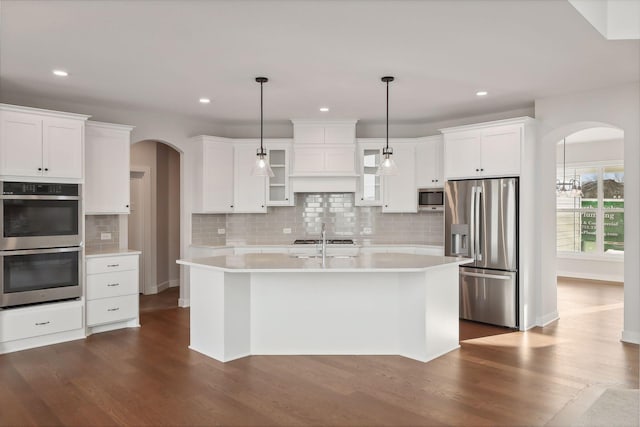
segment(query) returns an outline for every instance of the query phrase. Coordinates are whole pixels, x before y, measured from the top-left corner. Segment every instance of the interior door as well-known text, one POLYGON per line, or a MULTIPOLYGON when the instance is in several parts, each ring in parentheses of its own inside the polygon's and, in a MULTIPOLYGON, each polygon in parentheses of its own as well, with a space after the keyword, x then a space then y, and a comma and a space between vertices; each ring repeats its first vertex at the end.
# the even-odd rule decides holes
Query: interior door
MULTIPOLYGON (((130 182, 130 208, 128 234, 128 243, 130 248, 144 252, 144 213, 142 173, 138 173, 132 172, 130 182)), ((139 262, 139 292, 144 294, 144 256, 141 256, 139 262)))

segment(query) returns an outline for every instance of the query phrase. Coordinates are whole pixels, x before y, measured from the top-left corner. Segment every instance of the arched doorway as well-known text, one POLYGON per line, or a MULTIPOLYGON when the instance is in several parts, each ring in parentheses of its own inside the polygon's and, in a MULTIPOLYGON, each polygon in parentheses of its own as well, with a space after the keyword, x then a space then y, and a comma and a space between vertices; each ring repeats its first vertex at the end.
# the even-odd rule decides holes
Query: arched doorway
POLYGON ((143 140, 131 145, 131 212, 129 219, 128 235, 130 248, 142 251, 141 262, 140 293, 144 295, 163 294, 163 299, 141 300, 141 311, 158 308, 177 307, 180 289, 180 270, 175 262, 180 256, 180 200, 181 152, 165 141, 157 140, 143 140), (144 301, 154 301, 146 306, 144 301))
MULTIPOLYGON (((580 256, 588 263, 593 279, 604 280, 612 277, 598 273, 595 261, 589 258, 599 257, 602 262, 605 257, 604 252, 609 249, 604 239, 604 216, 605 210, 603 180, 607 180, 606 173, 613 173, 616 166, 624 167, 624 133, 620 128, 606 123, 596 122, 576 122, 561 127, 550 132, 541 139, 542 156, 538 174, 540 188, 537 203, 539 208, 538 225, 540 231, 539 252, 540 260, 539 279, 540 287, 538 296, 540 305, 539 311, 542 315, 538 320, 538 324, 543 325, 558 319, 558 296, 557 279, 558 273, 565 275, 579 268, 580 256), (567 161, 574 166, 582 166, 581 170, 576 172, 580 167, 571 169, 569 175, 591 174, 590 182, 591 192, 584 204, 579 198, 575 210, 568 209, 564 212, 572 211, 576 233, 573 237, 572 250, 577 255, 571 259, 557 257, 562 251, 558 241, 558 228, 566 218, 560 218, 562 209, 558 209, 558 196, 555 191, 558 175, 558 164, 562 164, 563 149, 557 145, 566 139, 570 142, 567 151, 567 161), (611 152, 604 156, 595 149, 585 150, 578 146, 580 139, 598 139, 597 134, 614 135, 622 146, 610 151, 619 153, 616 159, 611 158, 611 152), (590 233, 600 232, 600 236, 590 233), (602 157, 599 161, 594 155, 602 157), (597 136, 589 138, 589 134, 597 136)), ((624 276, 622 264, 613 267, 618 273, 621 281, 624 276)), ((608 142, 602 139, 599 144, 601 149, 608 142)), ((615 255, 624 261, 624 252, 615 255)), ((583 271, 583 276, 590 273, 583 271)))

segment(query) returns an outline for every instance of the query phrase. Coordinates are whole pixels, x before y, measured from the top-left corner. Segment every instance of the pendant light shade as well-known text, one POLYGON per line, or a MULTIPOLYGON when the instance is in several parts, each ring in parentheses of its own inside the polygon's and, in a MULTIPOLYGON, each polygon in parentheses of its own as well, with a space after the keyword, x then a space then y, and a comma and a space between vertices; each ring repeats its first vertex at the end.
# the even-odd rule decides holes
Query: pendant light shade
POLYGON ((260 83, 260 146, 257 150, 257 157, 251 173, 254 176, 274 177, 274 174, 267 160, 267 153, 263 144, 263 84, 269 81, 267 77, 256 77, 256 82, 260 83))
POLYGON ((389 82, 395 81, 393 76, 385 76, 380 80, 386 83, 386 146, 382 149, 383 158, 376 172, 376 175, 381 175, 385 176, 396 175, 398 174, 398 169, 396 164, 392 157, 393 153, 393 149, 389 147, 389 82))
POLYGON ((563 179, 561 180, 557 179, 556 184, 556 192, 558 196, 572 197, 576 198, 579 197, 583 197, 582 187, 580 181, 578 177, 570 178, 568 181, 566 178, 566 137, 563 141, 563 179))

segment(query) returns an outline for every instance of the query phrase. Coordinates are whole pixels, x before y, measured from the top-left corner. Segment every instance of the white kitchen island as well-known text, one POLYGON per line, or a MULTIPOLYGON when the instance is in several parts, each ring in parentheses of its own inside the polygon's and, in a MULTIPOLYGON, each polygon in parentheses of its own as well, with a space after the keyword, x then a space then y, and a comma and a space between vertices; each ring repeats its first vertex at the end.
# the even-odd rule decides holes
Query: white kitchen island
POLYGON ((436 256, 384 253, 344 258, 328 256, 324 265, 321 258, 299 258, 285 254, 255 254, 223 256, 177 261, 190 268, 191 315, 190 322, 190 348, 220 361, 225 362, 251 355, 399 355, 426 362, 459 347, 458 330, 459 315, 458 266, 469 259, 436 256))

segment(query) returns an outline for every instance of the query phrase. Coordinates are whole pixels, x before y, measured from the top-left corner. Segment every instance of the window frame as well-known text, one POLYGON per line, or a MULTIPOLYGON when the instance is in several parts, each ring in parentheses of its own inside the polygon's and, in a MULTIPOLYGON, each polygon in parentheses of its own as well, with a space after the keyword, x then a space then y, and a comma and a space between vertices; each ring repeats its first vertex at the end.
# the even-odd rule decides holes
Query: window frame
MULTIPOLYGON (((556 242, 558 233, 557 216, 558 212, 575 212, 579 213, 588 212, 596 212, 596 251, 592 252, 570 251, 559 251, 556 244, 557 256, 561 258, 567 258, 589 260, 587 259, 597 260, 606 259, 623 261, 624 257, 624 252, 619 254, 604 252, 604 240, 605 236, 604 225, 605 213, 614 212, 625 212, 625 208, 604 208, 604 190, 603 179, 606 168, 615 167, 621 167, 624 173, 624 160, 607 160, 609 161, 585 162, 574 162, 566 163, 566 169, 594 168, 597 169, 597 186, 598 190, 597 199, 598 203, 596 208, 589 207, 559 208, 556 195, 556 242)), ((557 165, 556 170, 556 178, 557 180, 563 170, 561 165, 557 165)))

